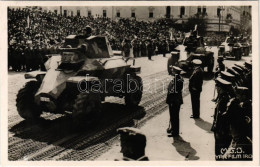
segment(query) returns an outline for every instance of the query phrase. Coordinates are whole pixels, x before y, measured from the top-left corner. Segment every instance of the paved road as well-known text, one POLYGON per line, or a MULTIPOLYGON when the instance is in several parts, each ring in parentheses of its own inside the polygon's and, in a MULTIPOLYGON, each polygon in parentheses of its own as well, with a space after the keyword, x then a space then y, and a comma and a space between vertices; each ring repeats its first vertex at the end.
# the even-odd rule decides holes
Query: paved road
MULTIPOLYGON (((166 136, 165 130, 168 125, 168 115, 167 106, 165 103, 166 88, 171 77, 167 75, 166 69, 167 59, 160 56, 155 56, 153 61, 148 61, 147 58, 137 58, 136 65, 142 65, 142 77, 146 88, 139 108, 134 111, 128 110, 123 104, 123 100, 116 98, 106 98, 106 102, 102 106, 105 114, 101 117, 95 126, 86 128, 79 131, 72 128, 70 115, 57 115, 45 113, 42 115, 44 119, 34 124, 29 124, 22 119, 17 113, 15 102, 17 91, 27 82, 23 78, 23 73, 9 73, 8 120, 8 156, 9 160, 113 160, 121 156, 119 148, 119 138, 116 133, 116 129, 124 126, 134 126, 147 132, 148 139, 147 154, 151 160, 181 160, 185 159, 194 160, 213 160, 212 155, 213 151, 212 148, 213 140, 211 132, 208 130, 212 121, 212 116, 214 104, 208 103, 212 96, 214 84, 212 81, 208 80, 203 83, 205 88, 202 94, 202 102, 203 106, 202 115, 203 120, 195 122, 189 118, 191 110, 190 101, 186 85, 184 92, 185 97, 184 101, 185 105, 182 106, 181 119, 181 128, 182 138, 177 141, 172 141, 173 139, 166 136), (207 143, 205 147, 201 147, 203 143, 207 143), (208 105, 204 108, 204 103, 208 105)), ((236 61, 224 61, 228 65, 232 64, 236 61)), ((188 78, 185 78, 185 84, 187 85, 188 78)))

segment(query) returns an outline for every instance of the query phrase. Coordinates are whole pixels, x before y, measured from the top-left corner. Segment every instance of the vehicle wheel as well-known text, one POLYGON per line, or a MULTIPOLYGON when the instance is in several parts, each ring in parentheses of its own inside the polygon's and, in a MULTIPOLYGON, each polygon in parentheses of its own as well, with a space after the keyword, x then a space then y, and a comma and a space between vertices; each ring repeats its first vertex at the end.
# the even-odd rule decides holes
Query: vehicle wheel
POLYGON ((89 124, 95 121, 95 120, 101 112, 101 100, 100 95, 99 93, 89 92, 86 92, 78 94, 75 100, 73 107, 72 118, 73 116, 73 121, 76 126, 81 125, 89 124))
POLYGON ((237 49, 235 52, 235 58, 236 60, 240 60, 240 58, 241 56, 239 51, 237 49))
POLYGON ((136 82, 133 82, 127 83, 127 87, 128 87, 126 90, 125 100, 125 104, 130 107, 133 107, 138 106, 141 100, 142 96, 143 89, 143 85, 141 77, 137 76, 131 76, 131 80, 132 79, 136 82), (135 90, 136 91, 131 91, 131 90, 135 90))
POLYGON ((42 110, 40 106, 36 104, 34 100, 35 100, 34 97, 41 84, 40 82, 35 81, 31 81, 25 84, 24 88, 20 89, 17 95, 16 104, 19 115, 23 118, 27 120, 33 120, 39 118, 42 112, 42 110))
POLYGON ((212 73, 214 66, 214 57, 211 57, 207 68, 208 72, 208 73, 212 73))

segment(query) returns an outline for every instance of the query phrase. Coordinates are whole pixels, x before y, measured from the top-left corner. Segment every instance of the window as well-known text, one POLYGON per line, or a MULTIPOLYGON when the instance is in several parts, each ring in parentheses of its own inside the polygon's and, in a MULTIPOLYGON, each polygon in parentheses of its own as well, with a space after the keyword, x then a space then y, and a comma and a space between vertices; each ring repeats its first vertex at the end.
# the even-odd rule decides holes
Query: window
POLYGON ((149 14, 149 18, 153 18, 153 11, 150 11, 149 14))
POLYGON ((64 10, 64 16, 67 17, 67 10, 64 10))
POLYGON ((181 19, 184 14, 185 16, 185 7, 183 6, 181 6, 180 13, 180 17, 181 19))
POLYGON ((71 12, 71 16, 75 15, 74 14, 72 10, 71 12))
POLYGON ((197 12, 197 13, 201 13, 201 7, 198 7, 197 12))
POLYGON ((131 17, 135 17, 135 11, 132 11, 131 13, 131 17))
POLYGON ((203 7, 203 13, 204 15, 208 12, 206 12, 206 7, 203 7))
POLYGON ((116 16, 119 17, 120 17, 120 11, 117 11, 116 16))
POLYGON ((88 17, 91 17, 92 15, 91 11, 89 9, 88 13, 88 17))
POLYGON ((54 10, 54 13, 57 14, 59 12, 56 10, 54 10))
POLYGON ((166 18, 170 18, 171 11, 171 7, 169 6, 167 6, 166 9, 166 18))
POLYGON ((80 16, 80 10, 77 10, 77 16, 80 16))
POLYGON ((219 8, 217 8, 217 15, 219 18, 220 14, 221 9, 219 8))
POLYGON ((103 17, 107 17, 107 15, 106 10, 103 10, 103 17))

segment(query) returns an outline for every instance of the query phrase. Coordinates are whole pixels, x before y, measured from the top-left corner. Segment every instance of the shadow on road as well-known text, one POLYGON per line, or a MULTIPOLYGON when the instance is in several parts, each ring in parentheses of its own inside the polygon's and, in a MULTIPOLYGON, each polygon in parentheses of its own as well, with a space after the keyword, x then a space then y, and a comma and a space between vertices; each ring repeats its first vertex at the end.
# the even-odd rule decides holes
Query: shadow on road
POLYGON ((196 125, 202 129, 208 132, 208 133, 212 133, 211 129, 212 125, 211 123, 207 122, 200 118, 199 119, 195 119, 195 125, 196 125))
MULTIPOLYGON (((102 103, 102 115, 93 123, 87 126, 80 129, 73 127, 73 122, 71 114, 69 114, 53 120, 49 120, 42 118, 35 123, 28 123, 27 121, 23 121, 14 126, 10 130, 10 132, 14 133, 14 136, 24 139, 31 139, 37 141, 60 146, 66 148, 78 150, 84 149, 89 146, 105 142, 109 139, 115 137, 117 134, 116 130, 121 127, 128 126, 135 126, 134 124, 135 120, 142 119, 146 114, 143 107, 137 107, 134 109, 128 109, 125 105, 121 104, 111 103, 102 103), (84 144, 81 143, 84 141, 84 144)), ((25 147, 20 149, 26 149, 25 147)))
POLYGON ((173 145, 176 149, 177 152, 184 157, 185 157, 185 160, 199 160, 199 158, 200 157, 196 156, 197 151, 193 148, 192 148, 190 143, 185 141, 181 136, 176 136, 178 137, 173 137, 174 141, 173 145))

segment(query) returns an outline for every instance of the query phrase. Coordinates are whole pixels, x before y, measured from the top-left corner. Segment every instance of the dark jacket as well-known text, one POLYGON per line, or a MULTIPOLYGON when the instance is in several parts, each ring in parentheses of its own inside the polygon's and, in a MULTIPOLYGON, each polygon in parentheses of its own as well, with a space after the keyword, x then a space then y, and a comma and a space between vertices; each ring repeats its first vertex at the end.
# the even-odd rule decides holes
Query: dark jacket
POLYGON ((203 79, 203 69, 202 71, 201 67, 196 67, 193 72, 189 80, 189 88, 190 92, 196 92, 194 91, 200 92, 202 91, 203 79))
POLYGON ((183 84, 184 80, 183 79, 180 75, 176 74, 172 81, 169 84, 168 88, 168 92, 166 100, 167 105, 168 104, 176 104, 178 105, 183 104, 183 99, 182 94, 183 84))

